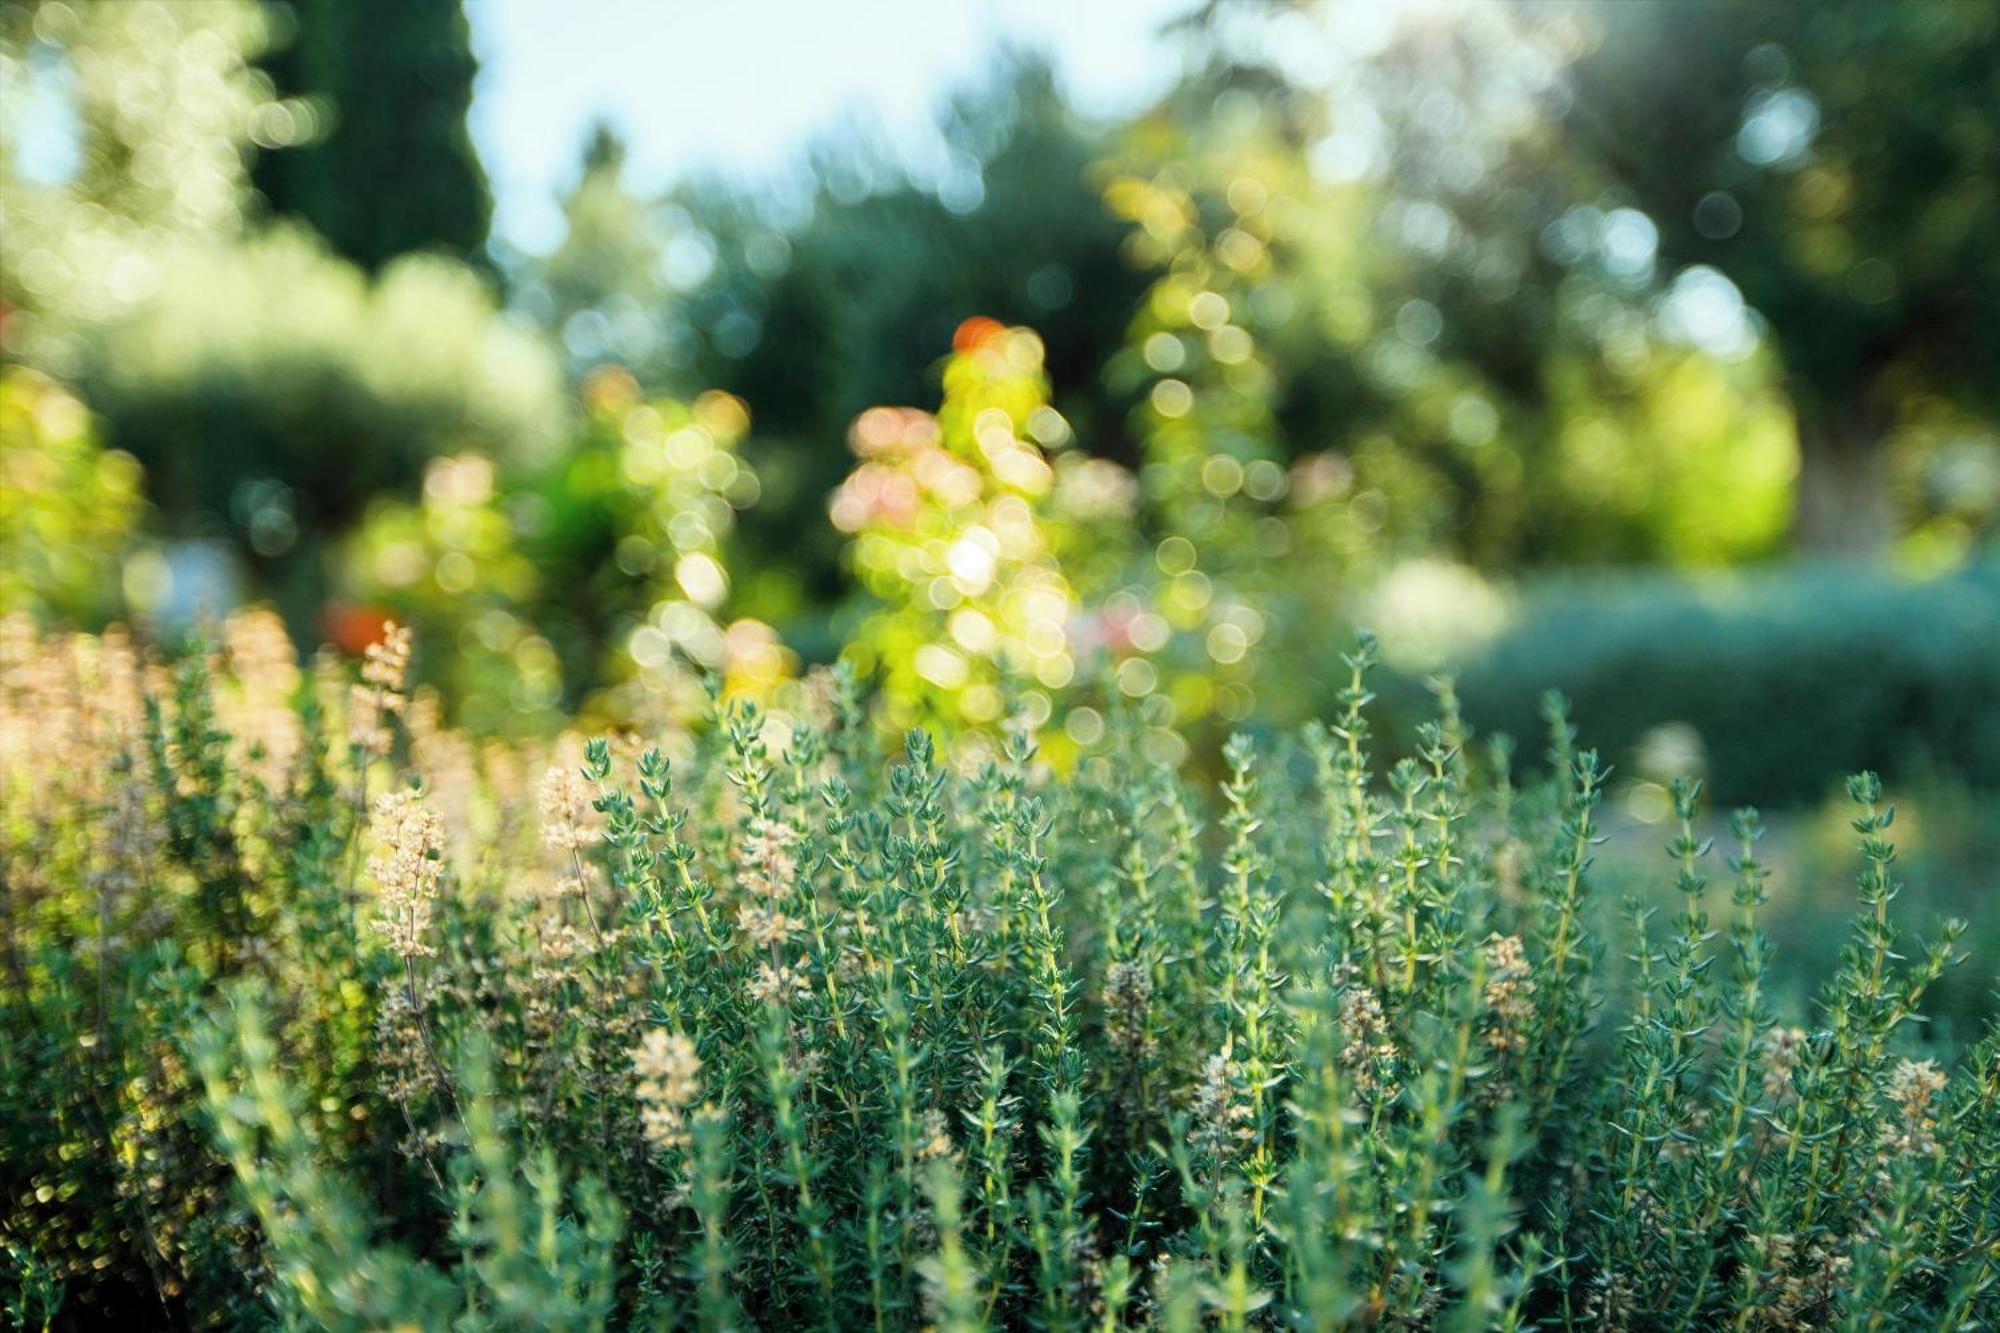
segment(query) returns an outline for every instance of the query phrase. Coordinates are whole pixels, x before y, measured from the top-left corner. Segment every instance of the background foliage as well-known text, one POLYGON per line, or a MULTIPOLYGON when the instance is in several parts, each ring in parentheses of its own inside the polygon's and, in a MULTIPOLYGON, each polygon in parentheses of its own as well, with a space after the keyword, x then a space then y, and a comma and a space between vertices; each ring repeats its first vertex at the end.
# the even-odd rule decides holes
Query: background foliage
POLYGON ((701 671, 765 682, 843 654, 880 678, 885 719, 985 729, 1018 702, 1059 758, 1129 710, 1158 749, 1212 757, 1222 723, 1305 717, 1330 697, 1327 646, 1344 623, 1376 624, 1402 678, 1458 670, 1475 713, 1519 730, 1543 681, 1558 679, 1621 752, 1664 725, 1693 730, 1722 787, 1809 801, 1850 767, 1991 780, 1978 645, 2000 461, 1978 370, 1993 262, 1977 242, 1996 193, 1984 100, 1996 23, 1975 5, 1933 15, 1867 5, 1443 4, 1392 17, 1349 8, 1195 6, 1174 28, 1182 74, 1154 104, 1110 121, 1077 113, 1044 58, 1013 50, 940 112, 951 172, 920 184, 876 144, 837 134, 814 146, 803 186, 719 176, 657 185, 632 179, 622 126, 593 130, 549 254, 489 250, 487 190, 463 123, 475 66, 456 5, 11 3, 4 8, 8 135, 0 326, 16 399, 8 440, 13 478, 37 551, 15 562, 7 605, 92 626, 125 617, 162 642, 246 597, 273 598, 297 641, 360 650, 392 613, 423 629, 420 669, 449 715, 498 732, 541 733, 574 708, 629 725, 687 713, 701 671), (1780 715, 1819 740, 1798 748, 1749 738, 1739 720, 1780 715), (1833 553, 1870 571, 1713 576, 1833 553), (1833 659, 1866 663, 1877 704, 1833 659))
POLYGON ((1993 871, 2000 776, 2000 436, 1995 430, 2000 12, 1989 6, 1643 0, 1191 5, 1170 27, 1175 75, 1147 106, 1085 115, 1042 54, 1011 49, 937 110, 946 170, 922 176, 852 130, 810 144, 797 178, 641 178, 645 124, 594 127, 546 253, 501 244, 466 121, 478 66, 457 0, 0 0, 0 1007, 0 1305, 12 1320, 589 1327, 602 1322, 1040 1324, 1644 1327, 1659 1308, 1741 1328, 1994 1319, 1993 871))

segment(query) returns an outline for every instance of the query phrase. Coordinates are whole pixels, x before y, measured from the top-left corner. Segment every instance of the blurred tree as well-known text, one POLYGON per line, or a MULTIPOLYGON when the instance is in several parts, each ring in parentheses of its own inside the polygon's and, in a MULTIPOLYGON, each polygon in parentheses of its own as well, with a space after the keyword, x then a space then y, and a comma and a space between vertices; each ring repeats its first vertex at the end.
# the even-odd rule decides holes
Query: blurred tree
POLYGON ((1771 0, 1652 0, 1583 10, 1596 40, 1573 64, 1572 143, 1656 225, 1664 266, 1708 265, 1727 275, 1766 324, 1799 422, 1798 538, 1807 547, 1871 550, 1887 542, 1895 519, 1886 455, 1893 427, 1921 400, 1936 398, 1988 418, 2000 405, 2000 320, 2000 116, 2000 8, 1987 4, 1898 5, 1849 0, 1807 6, 1771 0))
POLYGON ((85 628, 97 628, 124 609, 124 561, 133 551, 136 530, 144 513, 140 468, 129 454, 99 448, 88 410, 56 382, 22 366, 0 366, 0 617, 23 613, 40 620, 58 619, 85 628))
POLYGON ((1202 570, 1268 605, 1280 589, 1255 590, 1276 558, 1325 561, 1313 583, 1324 594, 1434 549, 1485 566, 1566 560, 1712 563, 1763 554, 1783 536, 1788 459, 1753 338, 1727 356, 1676 337, 1652 309, 1651 252, 1634 268, 1603 262, 1602 247, 1562 256, 1536 243, 1573 188, 1542 156, 1560 135, 1565 34, 1493 5, 1403 14, 1358 3, 1326 7, 1208 5, 1186 21, 1189 75, 1125 134, 1106 196, 1134 225, 1134 255, 1165 270, 1141 308, 1113 374, 1147 389, 1135 421, 1146 448, 1148 512, 1161 530, 1193 544, 1202 570), (1717 471, 1732 475, 1738 492, 1718 516, 1703 516, 1717 471))
POLYGON ((431 250, 480 263, 492 209, 487 183, 466 127, 476 65, 460 0, 286 0, 275 13, 291 39, 275 45, 261 62, 282 94, 307 100, 319 125, 317 134, 292 151, 259 158, 252 178, 277 214, 299 217, 320 232, 337 252, 372 270, 405 252, 431 250))
POLYGON ((295 127, 310 113, 300 105, 278 102, 250 62, 265 43, 266 19, 253 0, 213 0, 201 4, 73 3, 9 0, 0 9, 0 264, 0 351, 67 374, 81 357, 91 325, 127 313, 151 296, 180 247, 238 234, 252 203, 244 151, 259 126, 274 145, 283 126, 295 127))
MULTIPOLYGON (((1399 434, 1449 442, 1449 484, 1474 496, 1481 517, 1461 549, 1479 561, 1732 563, 1776 552, 1787 537, 1797 451, 1776 359, 1737 290, 1715 270, 1678 266, 1661 253, 1657 224, 1578 142, 1575 123, 1591 113, 1574 80, 1574 60, 1592 41, 1575 5, 1480 6, 1449 23, 1418 9, 1336 65, 1326 90, 1333 131, 1306 149, 1315 174, 1371 191, 1366 288, 1385 336, 1367 345, 1363 370, 1401 403, 1399 434)), ((1614 10, 1587 11, 1615 23, 1614 10)))
POLYGON ((625 177, 627 145, 607 122, 593 125, 584 149, 577 185, 560 202, 566 225, 563 242, 550 256, 525 264, 516 286, 515 301, 554 334, 564 346, 573 379, 580 379, 595 366, 609 362, 624 367, 648 387, 677 383, 676 371, 686 360, 681 320, 670 304, 671 293, 662 273, 668 236, 657 202, 635 194, 625 177))
MULTIPOLYGON (((1783 394, 1798 462, 1793 538, 1807 549, 1875 551, 1899 531, 1920 530, 1939 551, 1963 551, 1992 512, 2000 448, 1990 432, 1992 323, 1977 316, 2000 278, 1987 236, 1995 223, 2000 129, 1973 109, 1992 101, 2000 16, 1987 7, 1552 1, 1527 6, 1472 6, 1447 23, 1421 8, 1394 25, 1349 22, 1346 31, 1371 30, 1366 57, 1344 62, 1348 112, 1314 149, 1333 172, 1381 180, 1395 200, 1384 212, 1442 316, 1437 348, 1460 347, 1505 387, 1502 418, 1548 410, 1550 439, 1588 420, 1626 431, 1634 407, 1688 351, 1729 374, 1757 418, 1773 393, 1783 394), (1565 358, 1565 388, 1530 393, 1553 347, 1565 358), (1608 411, 1582 409, 1579 372, 1608 411)), ((1606 487, 1589 483, 1584 504, 1547 511, 1566 536, 1604 530, 1606 487)), ((1587 475, 1607 450, 1562 447, 1556 457, 1587 475)), ((1709 492, 1734 505, 1743 490, 1734 470, 1709 492)))
POLYGON ((913 182, 900 168, 860 152, 821 151, 807 221, 789 227, 747 193, 711 186, 688 189, 677 201, 686 219, 684 250, 709 241, 707 269, 686 293, 685 313, 695 332, 690 379, 721 386, 757 405, 758 433, 751 446, 766 492, 744 524, 748 544, 799 573, 793 587, 774 591, 770 615, 794 608, 802 596, 825 602, 840 588, 839 537, 825 521, 824 501, 847 467, 841 440, 855 415, 873 405, 930 402, 937 393, 937 356, 961 321, 977 314, 1045 330, 1045 363, 1053 401, 1090 449, 1126 459, 1122 402, 1105 388, 1103 369, 1147 280, 1120 255, 1126 228, 1106 212, 1090 172, 1109 139, 1065 103, 1045 60, 1015 53, 1004 58, 989 84, 957 99, 944 124, 949 162, 938 181, 913 182))
MULTIPOLYGON (((69 378, 100 416, 105 442, 144 461, 146 487, 171 538, 226 537, 306 634, 325 584, 319 545, 379 488, 413 488, 432 453, 467 449, 520 458, 560 433, 559 381, 539 342, 503 321, 481 279, 453 260, 426 254, 388 263, 374 279, 298 227, 246 230, 256 208, 248 168, 257 148, 268 163, 319 137, 331 105, 317 98, 280 98, 252 63, 285 13, 240 0, 177 4, 98 1, 0 5, 0 71, 8 81, 0 148, 0 349, 69 378)), ((361 21, 378 6, 313 6, 310 15, 366 45, 393 32, 463 31, 455 6, 396 7, 379 33, 361 21)), ((387 169, 352 182, 347 207, 395 219, 405 199, 387 169)), ((457 66, 431 61, 422 77, 436 81, 457 66)), ((480 223, 456 249, 476 248, 485 223, 480 223)), ((431 166, 426 180, 446 183, 451 173, 431 166)))
POLYGON ((503 459, 531 459, 558 439, 562 418, 559 376, 542 340, 505 322, 483 282, 462 264, 434 255, 404 255, 372 279, 302 229, 283 226, 236 244, 190 249, 178 256, 149 301, 94 336, 81 383, 104 419, 109 440, 147 464, 149 488, 175 535, 227 535, 273 588, 296 627, 304 629, 325 588, 318 545, 360 514, 369 497, 383 489, 411 490, 434 454, 472 450, 503 459))

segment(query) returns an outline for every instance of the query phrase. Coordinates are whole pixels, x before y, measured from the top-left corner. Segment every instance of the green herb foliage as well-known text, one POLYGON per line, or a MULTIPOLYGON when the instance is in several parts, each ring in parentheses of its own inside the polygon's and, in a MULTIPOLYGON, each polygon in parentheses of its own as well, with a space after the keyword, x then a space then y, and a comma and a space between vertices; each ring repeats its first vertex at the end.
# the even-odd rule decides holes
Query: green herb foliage
POLYGON ((804 718, 723 699, 694 734, 483 749, 402 696, 407 640, 374 651, 352 690, 336 665, 300 673, 241 622, 170 669, 146 667, 118 638, 45 640, 16 625, 4 637, 4 1045, 0 1045, 0 1295, 22 1326, 410 1328, 908 1328, 1940 1329, 1990 1326, 2000 1311, 2000 1028, 1960 1050, 1924 1026, 1924 988, 1955 963, 1956 923, 1918 939, 1897 922, 1894 813, 1871 774, 1852 780, 1859 912, 1816 997, 1796 1002, 1771 983, 1757 815, 1741 811, 1723 848, 1699 838, 1700 785, 1680 782, 1662 870, 1681 904, 1669 919, 1600 899, 1591 869, 1607 772, 1550 699, 1545 764, 1470 735, 1448 684, 1414 754, 1381 774, 1370 759, 1369 640, 1349 655, 1335 716, 1299 735, 1233 739, 1214 787, 1148 761, 1128 728, 1052 773, 1025 733, 949 751, 915 731, 885 763, 855 680, 834 672, 804 718))

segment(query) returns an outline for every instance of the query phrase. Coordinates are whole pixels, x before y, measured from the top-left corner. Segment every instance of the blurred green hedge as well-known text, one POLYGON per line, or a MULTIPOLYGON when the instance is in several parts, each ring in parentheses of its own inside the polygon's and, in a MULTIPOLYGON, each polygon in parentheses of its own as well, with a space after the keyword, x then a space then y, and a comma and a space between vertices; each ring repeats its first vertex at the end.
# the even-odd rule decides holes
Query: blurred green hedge
POLYGON ((103 418, 109 443, 133 453, 147 468, 150 493, 171 526, 184 527, 233 518, 259 556, 289 542, 258 543, 253 490, 277 483, 289 504, 312 507, 298 523, 337 532, 382 489, 412 490, 430 457, 470 450, 504 460, 537 456, 560 440, 564 417, 559 371, 546 347, 502 314, 477 273, 436 255, 405 255, 373 278, 300 229, 279 226, 240 244, 188 248, 164 268, 158 292, 130 315, 101 330, 79 381, 85 398, 103 418))
POLYGON ((1935 768, 1980 787, 2000 787, 2000 562, 1988 562, 1942 578, 1916 582, 1848 566, 1807 566, 1696 583, 1661 575, 1546 581, 1527 590, 1513 626, 1457 668, 1467 716, 1481 731, 1513 734, 1526 752, 1545 731, 1538 712, 1543 688, 1558 688, 1572 700, 1575 722, 1610 761, 1630 772, 1648 748, 1683 748, 1658 744, 1667 723, 1691 729, 1700 739, 1698 766, 1717 801, 1802 802, 1817 800, 1845 773, 1870 768, 1890 776, 1935 768))

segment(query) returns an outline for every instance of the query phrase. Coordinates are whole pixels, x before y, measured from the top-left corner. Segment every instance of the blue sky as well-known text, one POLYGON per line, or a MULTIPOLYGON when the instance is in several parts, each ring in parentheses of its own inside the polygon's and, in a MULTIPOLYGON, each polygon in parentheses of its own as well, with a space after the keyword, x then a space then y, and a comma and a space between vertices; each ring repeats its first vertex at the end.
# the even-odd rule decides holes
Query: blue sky
POLYGON ((845 130, 878 137, 921 178, 939 170, 943 150, 934 129, 937 107, 954 88, 979 80, 1004 42, 1040 47, 1050 53, 1066 91, 1084 109, 1102 114, 1130 109, 1164 88, 1178 70, 1173 48, 1155 35, 1163 23, 1189 8, 1192 0, 468 0, 475 47, 482 65, 470 123, 496 195, 496 238, 525 250, 545 250, 561 239, 556 195, 572 181, 585 132, 602 115, 621 128, 632 148, 630 177, 639 188, 661 187, 684 173, 714 169, 754 180, 782 175, 800 163, 803 148, 817 137, 845 130))

